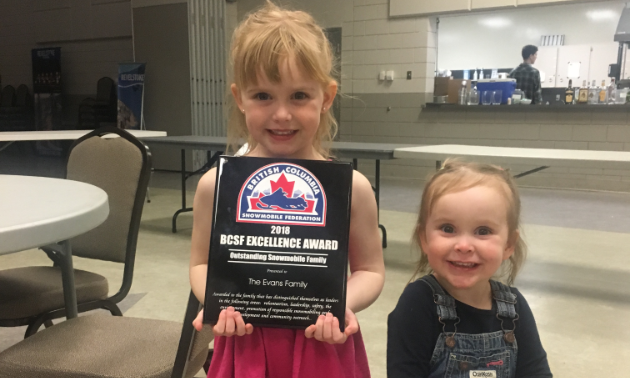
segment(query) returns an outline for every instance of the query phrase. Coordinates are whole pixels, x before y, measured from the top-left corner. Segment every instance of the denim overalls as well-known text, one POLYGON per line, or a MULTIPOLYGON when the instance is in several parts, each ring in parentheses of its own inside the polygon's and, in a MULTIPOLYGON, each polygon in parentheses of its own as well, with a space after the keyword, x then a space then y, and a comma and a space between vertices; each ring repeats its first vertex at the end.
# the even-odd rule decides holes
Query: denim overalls
POLYGON ((501 321, 502 331, 479 334, 457 334, 457 326, 459 322, 454 298, 446 294, 433 275, 427 275, 420 279, 431 287, 436 305, 439 320, 443 327, 443 331, 439 336, 430 362, 431 370, 429 378, 470 378, 474 377, 487 378, 511 378, 515 377, 518 347, 514 334, 515 325, 518 315, 515 311, 516 295, 512 293, 505 284, 490 280, 493 297, 497 304, 497 318, 501 321), (453 330, 448 333, 447 328, 453 330))

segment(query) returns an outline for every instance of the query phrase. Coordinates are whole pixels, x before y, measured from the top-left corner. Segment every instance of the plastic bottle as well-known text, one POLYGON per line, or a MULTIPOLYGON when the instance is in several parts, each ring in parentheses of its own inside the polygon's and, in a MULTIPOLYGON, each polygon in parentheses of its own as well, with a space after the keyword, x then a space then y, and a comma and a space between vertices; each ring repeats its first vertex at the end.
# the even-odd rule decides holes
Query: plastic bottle
POLYGON ((475 85, 470 91, 468 98, 467 104, 470 105, 478 105, 479 103, 479 93, 475 85))
POLYGON ((617 91, 615 82, 615 78, 611 78, 611 82, 607 89, 607 103, 610 104, 614 104, 616 103, 617 91))
POLYGON ((467 103, 467 88, 466 86, 467 82, 465 79, 463 82, 462 80, 462 85, 460 89, 459 88, 458 99, 458 104, 461 105, 466 105, 467 103))

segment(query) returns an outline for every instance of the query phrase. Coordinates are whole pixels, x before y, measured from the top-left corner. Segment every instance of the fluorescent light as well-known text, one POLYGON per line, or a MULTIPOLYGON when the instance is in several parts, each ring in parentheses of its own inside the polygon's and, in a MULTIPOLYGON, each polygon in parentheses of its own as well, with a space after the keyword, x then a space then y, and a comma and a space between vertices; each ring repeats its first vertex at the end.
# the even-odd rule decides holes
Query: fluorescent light
POLYGON ((595 10, 587 11, 586 14, 587 18, 588 18, 593 21, 600 21, 617 20, 620 16, 618 13, 612 10, 608 9, 609 10, 595 10))
POLYGON ((509 26, 512 25, 512 20, 507 18, 501 17, 493 17, 489 18, 484 18, 479 20, 478 23, 484 26, 491 28, 504 28, 509 26))

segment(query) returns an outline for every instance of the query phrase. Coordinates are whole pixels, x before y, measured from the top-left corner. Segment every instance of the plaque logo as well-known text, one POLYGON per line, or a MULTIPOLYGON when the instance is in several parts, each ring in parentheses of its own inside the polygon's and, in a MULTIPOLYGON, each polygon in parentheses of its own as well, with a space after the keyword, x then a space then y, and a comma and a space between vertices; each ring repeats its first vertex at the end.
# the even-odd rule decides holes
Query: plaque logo
POLYGON ((320 183, 312 173, 299 165, 288 163, 274 163, 261 168, 248 177, 241 188, 238 198, 237 213, 237 222, 298 225, 307 226, 325 226, 326 216, 326 196, 320 183))

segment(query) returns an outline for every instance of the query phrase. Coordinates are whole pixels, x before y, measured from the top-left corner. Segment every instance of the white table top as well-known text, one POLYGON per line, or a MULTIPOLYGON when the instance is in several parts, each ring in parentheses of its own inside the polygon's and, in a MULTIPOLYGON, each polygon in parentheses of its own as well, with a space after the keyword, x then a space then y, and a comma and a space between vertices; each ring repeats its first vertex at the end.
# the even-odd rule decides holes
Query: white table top
POLYGON ((481 162, 512 164, 535 164, 543 166, 552 166, 556 165, 590 168, 630 169, 630 152, 620 151, 569 150, 561 149, 545 149, 479 146, 458 145, 434 145, 403 148, 397 148, 394 152, 394 158, 407 159, 417 159, 444 160, 449 157, 456 157, 469 158, 481 162))
POLYGON ((66 240, 90 230, 101 224, 109 216, 109 207, 107 194, 101 189, 89 184, 70 180, 28 176, 0 175, 0 254, 15 252, 66 240))
MULTIPOLYGON (((0 142, 28 141, 43 140, 75 140, 94 130, 58 130, 56 131, 27 131, 5 132, 0 132, 0 142)), ((168 134, 164 131, 140 130, 125 130, 127 131, 136 137, 140 138, 147 137, 162 137, 168 134)), ((109 134, 104 137, 108 138, 119 137, 116 134, 109 134)))

